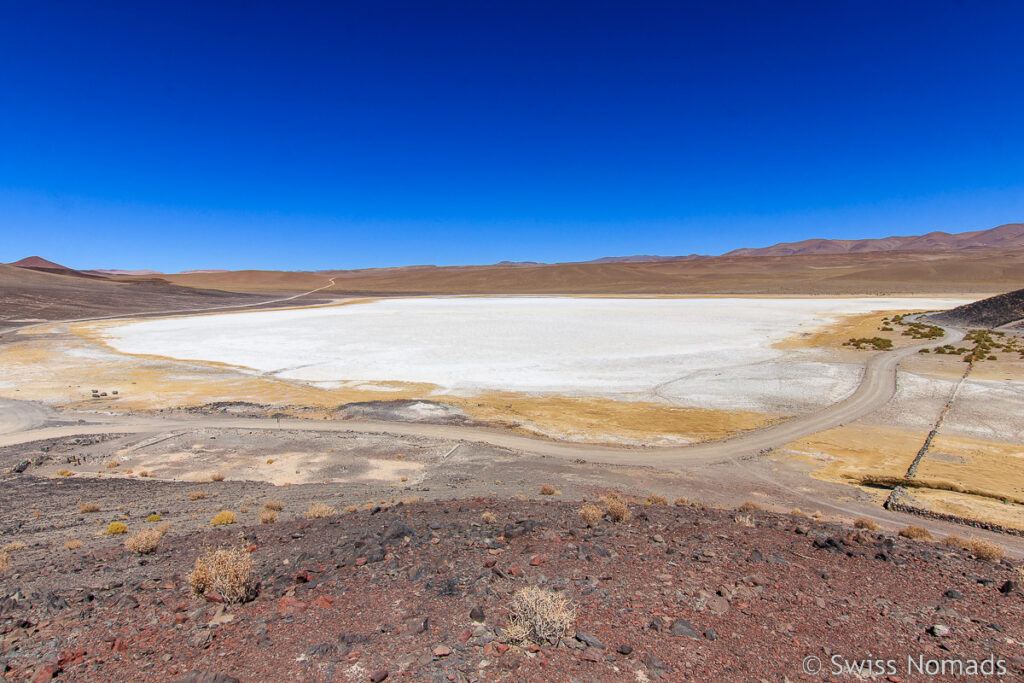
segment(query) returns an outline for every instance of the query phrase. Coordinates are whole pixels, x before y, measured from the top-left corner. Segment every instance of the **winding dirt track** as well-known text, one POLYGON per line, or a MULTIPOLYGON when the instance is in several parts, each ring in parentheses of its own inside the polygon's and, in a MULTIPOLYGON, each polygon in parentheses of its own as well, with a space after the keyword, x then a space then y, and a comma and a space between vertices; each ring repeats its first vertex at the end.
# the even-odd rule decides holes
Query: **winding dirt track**
MULTIPOLYGON (((776 448, 809 435, 840 426, 883 407, 895 394, 897 370, 900 362, 922 349, 959 341, 965 335, 962 330, 948 328, 943 339, 872 356, 866 363, 860 386, 845 399, 812 413, 726 439, 685 446, 659 447, 636 447, 604 446, 547 440, 481 427, 373 421, 317 421, 294 419, 277 420, 210 416, 164 419, 147 416, 100 416, 75 425, 37 428, 28 427, 39 418, 25 420, 23 428, 14 433, 0 434, 0 447, 48 438, 109 432, 137 433, 186 428, 237 428, 255 430, 290 429, 323 432, 352 432, 427 437, 462 442, 473 442, 546 456, 615 464, 644 465, 679 471, 690 470, 698 466, 748 456, 776 448)), ((0 416, 19 402, 0 402, 0 416)))

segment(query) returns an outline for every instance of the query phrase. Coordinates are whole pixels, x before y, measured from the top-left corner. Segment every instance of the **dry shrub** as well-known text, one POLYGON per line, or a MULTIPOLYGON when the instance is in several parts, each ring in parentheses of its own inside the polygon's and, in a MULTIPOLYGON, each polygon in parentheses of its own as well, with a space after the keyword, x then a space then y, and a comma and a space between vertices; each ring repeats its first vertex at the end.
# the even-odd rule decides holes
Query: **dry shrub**
POLYGON ((219 482, 225 480, 225 475, 219 472, 216 472, 210 475, 211 481, 215 482, 219 482))
POLYGON ((188 576, 188 581, 195 596, 204 597, 211 593, 216 593, 229 603, 242 603, 253 599, 257 592, 257 582, 253 572, 253 561, 250 554, 239 548, 224 549, 220 548, 214 550, 209 550, 196 559, 194 567, 188 576))
POLYGON ((543 484, 540 489, 540 494, 549 496, 556 494, 556 488, 549 484, 543 484))
POLYGON ((260 524, 268 524, 275 523, 278 518, 278 514, 276 510, 268 508, 264 508, 259 513, 258 518, 260 524))
POLYGON ((865 518, 859 518, 854 521, 854 526, 859 529, 871 531, 878 531, 880 527, 877 523, 872 520, 865 518))
POLYGON ((754 522, 752 518, 749 514, 735 514, 732 520, 736 523, 746 527, 753 527, 755 526, 754 522))
POLYGON ((807 517, 806 513, 805 513, 799 508, 794 508, 790 511, 791 516, 798 517, 807 517))
POLYGON ((650 494, 645 502, 646 505, 666 506, 668 505, 668 501, 666 497, 656 494, 650 494))
POLYGON ((275 461, 275 459, 273 458, 269 458, 266 460, 266 464, 273 464, 275 461))
POLYGON ((982 539, 972 538, 968 543, 969 550, 979 559, 992 562, 995 562, 1003 558, 1004 552, 1000 546, 982 539))
POLYGON ((106 534, 111 535, 118 535, 123 534, 127 532, 127 526, 121 522, 116 521, 109 524, 106 530, 106 534))
POLYGON ((24 550, 27 548, 27 544, 22 541, 18 540, 19 541, 13 541, 5 545, 0 551, 9 553, 24 550))
POLYGON ((137 476, 141 478, 147 478, 153 476, 147 471, 144 470, 139 472, 137 476))
POLYGON ((62 469, 57 472, 58 476, 66 477, 73 476, 74 473, 68 470, 64 470, 62 469))
POLYGON ((323 503, 315 502, 311 502, 304 515, 306 519, 313 519, 330 517, 337 514, 337 510, 333 507, 323 503))
POLYGON ((495 514, 489 511, 486 511, 482 514, 481 519, 484 524, 494 524, 497 520, 495 514))
POLYGON ((234 524, 237 518, 234 512, 226 510, 224 510, 217 513, 210 521, 210 526, 216 526, 234 524))
POLYGON ((150 523, 163 521, 162 515, 154 513, 147 517, 145 521, 150 523))
POLYGON ((933 536, 927 529, 919 526, 909 526, 899 530, 898 535, 909 539, 918 540, 932 540, 933 536))
POLYGON ((740 512, 744 512, 759 511, 764 509, 762 506, 752 501, 745 501, 737 508, 740 512))
POLYGON ((621 500, 616 498, 608 501, 605 508, 609 518, 615 522, 623 522, 628 521, 631 517, 631 513, 627 505, 621 500))
POLYGON ((198 490, 189 493, 189 499, 193 501, 205 499, 207 496, 207 492, 203 490, 198 490))
POLYGON ((263 507, 267 509, 279 512, 282 511, 285 506, 284 502, 280 500, 275 499, 271 499, 264 502, 263 507))
POLYGON ((82 547, 83 545, 82 541, 75 539, 68 539, 65 543, 65 548, 68 550, 76 550, 82 547))
POLYGON ((576 609, 565 596, 550 590, 533 586, 528 586, 515 592, 509 611, 508 623, 503 632, 505 640, 516 643, 525 643, 529 642, 542 643, 558 639, 571 629, 576 619, 576 609))
POLYGON ((675 499, 673 504, 678 507, 686 507, 692 505, 692 502, 688 499, 684 497, 679 497, 675 499))
POLYGON ((97 504, 93 503, 80 502, 78 506, 78 510, 80 514, 94 513, 101 510, 101 506, 97 504))
POLYGON ((125 546, 129 551, 140 554, 147 554, 156 549, 166 530, 162 524, 161 526, 148 528, 138 532, 128 537, 125 542, 125 546))
POLYGON ((970 550, 970 545, 967 540, 955 535, 948 535, 943 541, 943 545, 950 547, 966 550, 970 550))
POLYGON ((106 469, 111 469, 119 467, 121 463, 117 461, 110 461, 105 464, 106 469))
POLYGON ((0 551, 0 574, 2 574, 9 570, 11 564, 8 556, 6 552, 0 551))
POLYGON ((359 508, 355 505, 346 505, 343 510, 344 512, 349 514, 353 513, 358 512, 359 508))
POLYGON ((604 513, 600 507, 591 503, 584 504, 579 510, 578 514, 582 521, 588 526, 592 526, 602 519, 604 513))

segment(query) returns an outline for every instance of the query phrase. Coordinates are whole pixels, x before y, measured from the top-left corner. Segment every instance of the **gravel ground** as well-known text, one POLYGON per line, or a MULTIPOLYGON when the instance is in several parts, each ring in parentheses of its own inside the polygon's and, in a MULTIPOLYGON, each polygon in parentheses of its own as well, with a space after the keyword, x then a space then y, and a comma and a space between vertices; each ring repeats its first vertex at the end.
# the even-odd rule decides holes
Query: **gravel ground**
POLYGON ((606 517, 588 529, 570 503, 480 499, 385 506, 313 520, 298 519, 260 526, 233 526, 164 537, 156 552, 140 557, 125 550, 117 540, 75 551, 12 551, 12 568, 0 578, 0 666, 9 680, 121 680, 213 680, 213 673, 239 680, 363 681, 404 679, 434 681, 513 680, 840 680, 828 673, 839 659, 894 658, 896 681, 929 678, 907 670, 907 656, 929 662, 1000 659, 1008 680, 1024 673, 1024 601, 1017 572, 1009 562, 980 561, 963 551, 788 515, 632 503, 632 520, 616 524, 606 517), (186 578, 196 556, 209 546, 238 546, 251 554, 261 586, 255 601, 229 606, 191 596, 186 578), (560 638, 522 645, 504 642, 511 595, 528 585, 558 591, 576 605, 576 618, 560 638), (819 657, 826 675, 803 676, 800 668, 807 657, 819 657))

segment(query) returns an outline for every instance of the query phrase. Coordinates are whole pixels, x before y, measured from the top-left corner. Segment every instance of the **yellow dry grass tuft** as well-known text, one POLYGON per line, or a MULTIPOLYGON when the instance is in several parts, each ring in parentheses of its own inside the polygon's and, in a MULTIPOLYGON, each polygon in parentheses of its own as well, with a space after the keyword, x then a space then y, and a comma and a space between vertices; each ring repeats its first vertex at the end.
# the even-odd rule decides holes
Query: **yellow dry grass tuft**
POLYGON ((149 523, 158 522, 162 521, 162 515, 154 513, 147 517, 145 521, 149 523))
POLYGON ((97 504, 93 503, 80 502, 78 505, 78 510, 80 514, 85 514, 98 512, 101 510, 101 506, 97 504))
POLYGON ((259 524, 268 524, 275 523, 278 518, 278 514, 276 510, 269 508, 264 508, 258 513, 259 524))
POLYGON ((225 475, 219 472, 215 472, 210 475, 211 482, 219 482, 225 480, 225 475))
POLYGON ((1000 560, 1004 557, 1004 551, 999 545, 981 539, 973 538, 968 542, 968 549, 979 559, 991 562, 996 562, 1000 560))
POLYGON ((130 551, 141 555, 153 552, 158 546, 160 541, 167 530, 164 524, 158 526, 144 529, 128 537, 125 542, 125 547, 130 551))
POLYGON ((111 535, 118 535, 123 534, 127 532, 127 526, 121 522, 116 521, 109 524, 106 530, 106 534, 111 535))
POLYGON ((75 550, 80 549, 83 545, 82 541, 73 538, 69 539, 65 542, 65 548, 68 550, 75 550))
POLYGON ((650 494, 645 502, 646 505, 667 506, 668 502, 667 498, 658 494, 650 494))
POLYGON ((229 525, 235 523, 237 518, 234 512, 227 510, 222 510, 215 515, 208 523, 212 526, 229 525))
POLYGON ((193 501, 205 499, 208 495, 206 491, 202 490, 198 490, 189 493, 189 499, 193 501))
POLYGON ((584 504, 579 510, 578 514, 582 521, 588 526, 592 526, 598 522, 603 517, 604 513, 600 507, 591 503, 584 504))
POLYGON ((7 572, 10 568, 11 563, 7 553, 0 550, 0 574, 7 572))
POLYGON ((908 526, 898 531, 898 535, 902 537, 914 540, 932 540, 933 538, 932 534, 925 528, 918 526, 908 526))
POLYGON ((859 518, 854 521, 854 526, 859 529, 871 531, 878 531, 880 527, 877 523, 872 520, 865 518, 859 518))
POLYGON ((359 508, 355 505, 348 505, 344 507, 343 511, 347 514, 358 512, 359 508))
POLYGON ((337 510, 333 506, 318 502, 311 502, 304 515, 306 519, 313 519, 330 517, 337 514, 337 510))
POLYGON ((284 502, 280 500, 276 499, 272 499, 264 502, 263 507, 267 509, 279 512, 282 511, 285 506, 284 502))
POLYGON ((214 593, 228 603, 242 603, 253 599, 257 592, 257 583, 253 571, 253 561, 250 554, 239 548, 209 550, 196 559, 194 567, 188 578, 193 594, 198 597, 206 597, 214 593))
POLYGON ((566 634, 572 627, 576 618, 576 609, 564 595, 550 590, 534 586, 529 586, 516 591, 509 609, 508 622, 503 632, 504 638, 512 643, 543 643, 557 639, 566 634))
POLYGON ((543 484, 540 489, 540 494, 548 496, 555 495, 556 491, 555 487, 549 484, 543 484))
POLYGON ((18 540, 17 541, 13 541, 5 545, 0 551, 10 553, 19 551, 27 549, 27 544, 22 541, 18 540))
POLYGON ((760 511, 764 509, 762 506, 752 501, 744 501, 737 509, 742 512, 760 511))
POLYGON ((483 523, 488 525, 493 524, 497 521, 496 515, 490 511, 486 511, 481 515, 481 519, 483 523))

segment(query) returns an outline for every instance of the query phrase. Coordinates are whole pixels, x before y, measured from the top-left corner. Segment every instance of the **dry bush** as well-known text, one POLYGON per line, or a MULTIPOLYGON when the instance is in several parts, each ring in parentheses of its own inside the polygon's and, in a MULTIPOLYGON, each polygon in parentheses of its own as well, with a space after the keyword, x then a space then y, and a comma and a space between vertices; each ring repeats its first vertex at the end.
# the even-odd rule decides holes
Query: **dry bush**
POLYGON ((515 592, 509 611, 508 623, 504 630, 504 638, 511 642, 518 643, 536 642, 541 643, 556 640, 567 633, 573 627, 576 617, 576 609, 565 596, 550 590, 533 586, 528 586, 515 592))
POLYGON ((323 503, 315 502, 311 502, 304 515, 306 519, 313 519, 330 517, 337 514, 337 510, 333 507, 323 503))
POLYGON ((485 511, 481 516, 481 519, 484 524, 494 524, 497 520, 495 514, 489 511, 485 511))
POLYGON ((125 542, 125 546, 129 551, 140 554, 147 554, 156 549, 164 534, 162 526, 148 528, 138 532, 128 537, 125 542))
POLYGON ((65 543, 65 548, 68 550, 76 550, 82 547, 83 545, 82 541, 75 539, 68 539, 65 543))
POLYGON ((285 506, 284 502, 280 500, 275 499, 271 499, 264 502, 263 507, 267 509, 279 512, 282 511, 285 506))
POLYGON ((6 552, 0 551, 0 574, 2 574, 9 570, 11 564, 8 556, 6 552))
POLYGON ((549 484, 543 484, 540 489, 540 495, 554 495, 556 492, 556 488, 549 484))
POLYGON ((273 458, 269 458, 266 460, 266 464, 273 464, 275 461, 275 459, 273 458))
POLYGON ((258 517, 260 524, 268 524, 275 523, 278 518, 278 514, 276 510, 268 508, 260 510, 258 517))
POLYGON ((752 501, 744 501, 737 509, 742 512, 760 511, 764 509, 762 506, 752 501))
POLYGON ((871 531, 878 531, 880 527, 877 523, 872 520, 865 518, 859 518, 854 521, 854 525, 856 528, 871 531))
POLYGON ((148 471, 144 470, 139 472, 137 476, 141 478, 145 478, 153 476, 148 471))
POLYGON ((237 518, 234 512, 226 510, 224 510, 217 513, 209 522, 211 526, 216 526, 234 524, 237 518))
POLYGON ((73 475, 74 473, 68 470, 62 470, 64 469, 57 471, 57 475, 64 477, 74 476, 73 475))
POLYGON ((673 504, 678 507, 685 507, 689 506, 693 504, 690 500, 684 497, 679 497, 675 499, 673 504))
POLYGON ((790 511, 791 516, 798 517, 807 517, 806 513, 805 513, 799 508, 794 508, 790 511))
POLYGON ((80 502, 78 506, 78 510, 80 514, 94 513, 101 510, 101 506, 97 504, 93 503, 80 502))
POLYGON ((933 536, 927 529, 919 526, 909 526, 899 530, 898 535, 909 539, 918 540, 932 540, 933 536))
POLYGON ((954 535, 948 535, 943 541, 943 545, 950 547, 957 548, 965 550, 969 550, 970 546, 969 542, 961 537, 954 535))
POLYGON ((359 508, 355 505, 346 505, 343 510, 344 512, 349 514, 353 513, 358 512, 359 508))
POLYGON ((193 501, 205 499, 207 496, 207 492, 203 490, 198 490, 189 493, 189 499, 193 501))
POLYGON ((746 527, 753 527, 755 526, 754 522, 752 518, 749 514, 735 514, 732 520, 736 523, 746 527))
POLYGON ((645 502, 646 505, 666 506, 668 505, 668 501, 666 497, 656 494, 650 494, 645 502))
POLYGON ((615 498, 608 501, 605 508, 609 518, 615 522, 623 522, 628 521, 631 517, 631 513, 628 507, 622 500, 615 498))
POLYGON ((979 559, 992 562, 995 562, 1003 558, 1004 552, 1000 546, 982 539, 972 538, 968 543, 969 550, 979 559))
POLYGON ((220 549, 209 550, 196 559, 194 567, 188 576, 188 581, 195 596, 204 597, 211 593, 216 593, 228 603, 242 603, 253 599, 257 592, 257 582, 253 572, 253 561, 251 555, 240 548, 220 549))
POLYGON ((602 519, 604 513, 600 507, 591 503, 584 504, 579 510, 578 514, 582 521, 588 526, 592 526, 602 519))
POLYGON ((211 481, 215 482, 219 482, 225 480, 225 475, 219 472, 215 472, 210 475, 211 481))
POLYGON ((109 524, 106 530, 106 534, 111 535, 116 535, 123 534, 127 532, 127 526, 121 522, 116 521, 109 524))
POLYGON ((121 463, 117 461, 110 461, 105 464, 106 469, 111 469, 119 467, 121 463))
POLYGON ((19 541, 13 541, 5 545, 0 551, 9 553, 24 550, 27 548, 27 544, 22 541, 18 540, 19 541))
POLYGON ((150 523, 155 522, 159 522, 163 520, 162 515, 154 513, 147 517, 145 521, 150 523))

